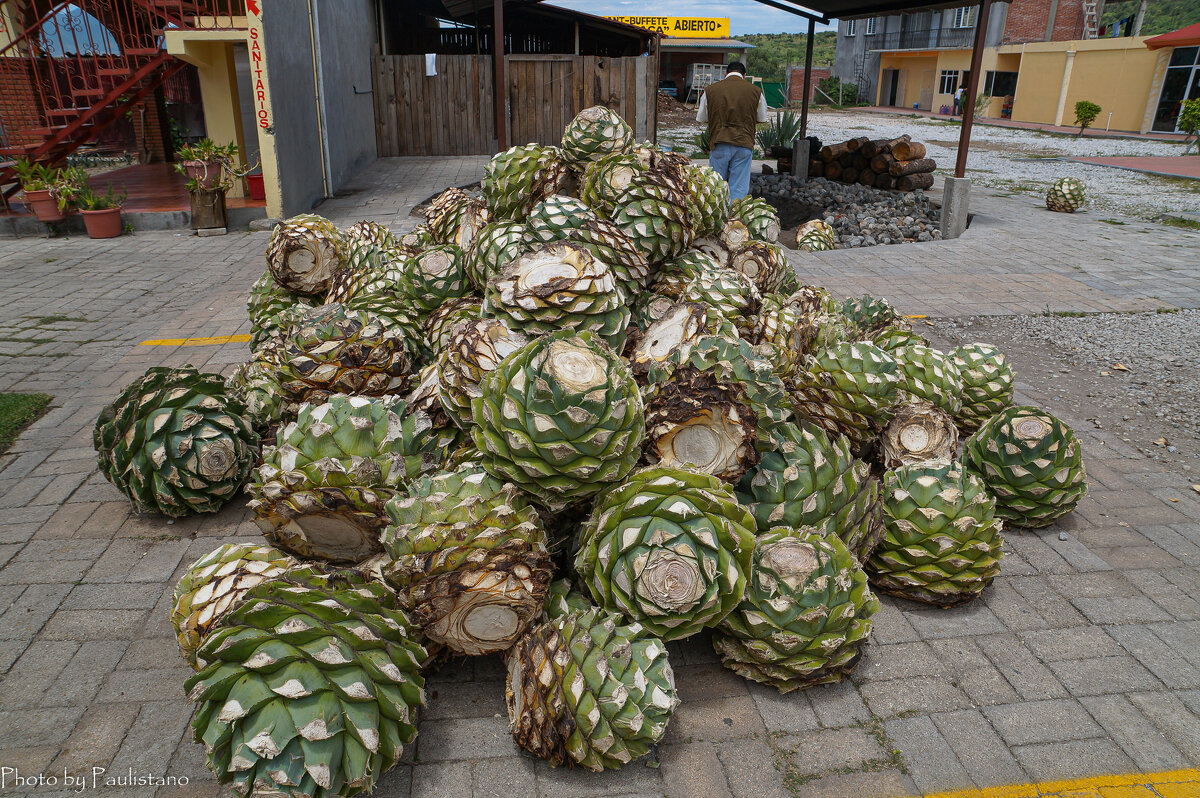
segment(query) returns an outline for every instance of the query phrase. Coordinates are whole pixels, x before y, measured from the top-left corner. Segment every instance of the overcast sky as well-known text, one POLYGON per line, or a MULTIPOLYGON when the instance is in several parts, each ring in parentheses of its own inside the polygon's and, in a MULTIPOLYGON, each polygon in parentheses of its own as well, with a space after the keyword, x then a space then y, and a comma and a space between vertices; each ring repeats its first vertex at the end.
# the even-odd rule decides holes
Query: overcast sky
MULTIPOLYGON (((688 17, 729 17, 731 21, 731 33, 735 36, 754 33, 803 32, 807 31, 807 19, 777 10, 750 0, 731 0, 718 4, 693 0, 548 0, 551 5, 565 7, 600 16, 665 16, 688 17)), ((832 28, 817 24, 818 31, 832 28)))

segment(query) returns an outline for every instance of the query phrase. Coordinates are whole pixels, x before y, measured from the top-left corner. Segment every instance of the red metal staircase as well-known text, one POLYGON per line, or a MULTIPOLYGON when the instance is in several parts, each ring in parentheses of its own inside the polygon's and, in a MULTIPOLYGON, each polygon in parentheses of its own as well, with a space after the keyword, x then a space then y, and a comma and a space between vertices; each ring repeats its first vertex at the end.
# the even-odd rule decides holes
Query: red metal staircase
POLYGON ((19 189, 13 167, 14 158, 29 158, 40 163, 56 165, 144 101, 185 64, 163 50, 163 32, 169 28, 234 28, 244 15, 244 0, 73 0, 0 0, 0 119, 0 204, 6 202, 19 189))

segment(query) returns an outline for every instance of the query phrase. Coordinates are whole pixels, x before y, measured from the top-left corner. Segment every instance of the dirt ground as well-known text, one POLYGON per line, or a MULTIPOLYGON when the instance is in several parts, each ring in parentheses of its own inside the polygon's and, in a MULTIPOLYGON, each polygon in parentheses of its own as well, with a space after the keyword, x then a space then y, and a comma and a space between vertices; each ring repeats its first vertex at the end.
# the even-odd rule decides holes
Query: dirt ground
POLYGON ((1197 477, 1193 480, 1200 483, 1200 420, 1195 411, 1197 372, 1192 354, 1199 335, 1197 311, 1185 311, 1168 314, 1099 314, 1080 317, 1043 316, 977 317, 915 321, 915 328, 945 352, 963 343, 984 342, 999 346, 1016 372, 1018 383, 1042 387, 1051 403, 1097 428, 1111 432, 1149 458, 1165 462, 1197 477), (1174 337, 1174 344, 1163 345, 1174 337))

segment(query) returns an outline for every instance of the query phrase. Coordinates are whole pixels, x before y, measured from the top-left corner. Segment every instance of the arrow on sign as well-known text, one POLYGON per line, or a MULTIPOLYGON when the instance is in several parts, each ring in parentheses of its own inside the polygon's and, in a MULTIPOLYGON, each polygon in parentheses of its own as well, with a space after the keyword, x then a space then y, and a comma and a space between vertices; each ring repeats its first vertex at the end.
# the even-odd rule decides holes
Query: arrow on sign
POLYGON ((246 0, 246 5, 249 11, 255 16, 261 16, 258 0, 246 0))

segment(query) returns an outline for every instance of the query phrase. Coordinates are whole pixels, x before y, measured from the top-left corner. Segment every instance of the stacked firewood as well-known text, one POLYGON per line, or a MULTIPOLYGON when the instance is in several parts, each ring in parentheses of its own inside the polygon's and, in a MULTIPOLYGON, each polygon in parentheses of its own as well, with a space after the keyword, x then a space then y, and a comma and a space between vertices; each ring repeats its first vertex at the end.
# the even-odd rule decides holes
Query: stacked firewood
POLYGON ((936 161, 926 157, 926 148, 922 143, 912 141, 910 136, 906 134, 897 138, 873 140, 861 137, 822 147, 809 164, 809 178, 821 177, 846 183, 856 183, 881 189, 904 191, 930 188, 933 183, 933 173, 936 168, 936 161))

